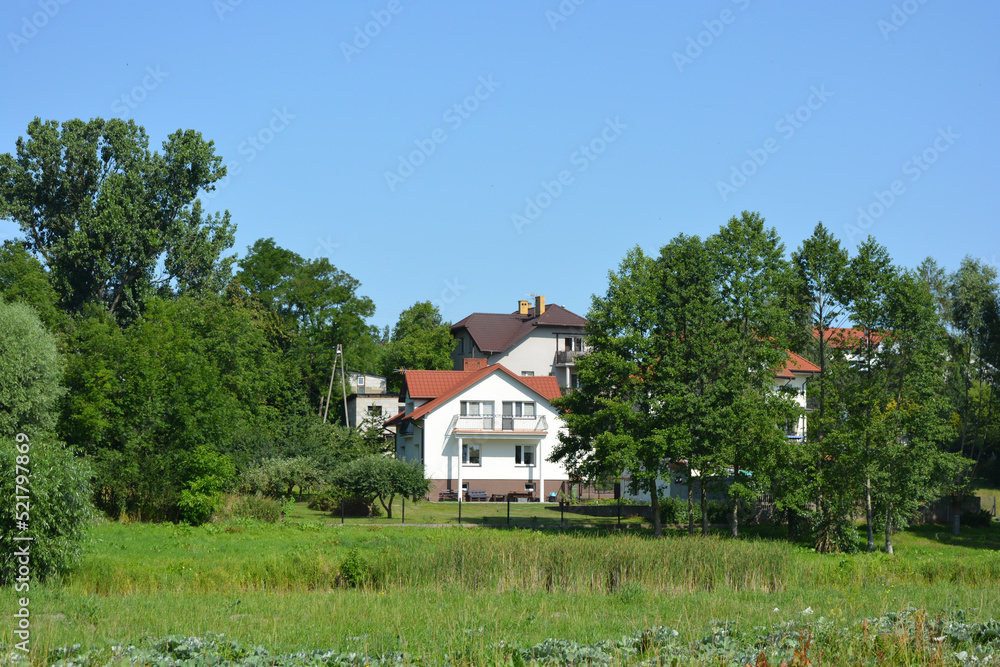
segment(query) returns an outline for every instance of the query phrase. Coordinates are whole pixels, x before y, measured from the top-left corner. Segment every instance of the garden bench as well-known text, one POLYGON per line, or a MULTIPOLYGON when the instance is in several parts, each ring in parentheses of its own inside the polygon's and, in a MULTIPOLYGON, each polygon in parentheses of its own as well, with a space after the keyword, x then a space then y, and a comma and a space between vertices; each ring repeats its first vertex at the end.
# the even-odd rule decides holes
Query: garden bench
POLYGON ((470 488, 466 495, 468 501, 479 501, 484 502, 489 499, 489 493, 484 490, 471 490, 470 488))
POLYGON ((451 490, 448 490, 440 492, 439 497, 439 501, 458 501, 458 495, 456 491, 451 490))

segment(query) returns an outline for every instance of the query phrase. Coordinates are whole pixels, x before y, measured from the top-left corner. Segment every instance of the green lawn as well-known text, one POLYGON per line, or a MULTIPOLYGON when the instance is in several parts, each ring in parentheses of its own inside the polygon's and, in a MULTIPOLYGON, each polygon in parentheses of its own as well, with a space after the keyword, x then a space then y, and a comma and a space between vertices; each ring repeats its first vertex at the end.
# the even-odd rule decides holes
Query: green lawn
MULTIPOLYGON (((895 558, 882 553, 824 556, 778 539, 687 538, 681 531, 656 540, 645 529, 557 528, 559 514, 537 504, 510 509, 524 524, 553 515, 553 530, 490 529, 481 526, 429 528, 378 520, 375 525, 346 525, 297 504, 284 524, 270 525, 244 521, 198 527, 109 523, 95 524, 87 551, 75 571, 61 580, 31 586, 31 605, 36 657, 56 647, 79 643, 96 650, 173 634, 195 636, 213 632, 279 653, 318 648, 378 655, 400 650, 429 663, 510 664, 510 647, 530 647, 553 637, 591 644, 664 625, 679 631, 684 642, 704 638, 713 619, 733 621, 746 630, 792 622, 860 629, 859 621, 917 606, 930 619, 964 610, 970 622, 1000 617, 1000 529, 965 530, 955 539, 945 527, 923 527, 897 535, 895 558)), ((422 503, 407 508, 407 522, 448 523, 454 504, 422 503)), ((894 656, 892 664, 921 664, 925 657, 901 640, 895 650, 858 641, 859 651, 894 656)), ((475 504, 480 523, 487 512, 505 517, 506 505, 475 504)), ((0 628, 0 643, 11 644, 11 623, 0 628)), ((854 644, 833 638, 825 651, 835 651, 854 644)), ((12 590, 3 591, 5 609, 14 606, 12 590)))

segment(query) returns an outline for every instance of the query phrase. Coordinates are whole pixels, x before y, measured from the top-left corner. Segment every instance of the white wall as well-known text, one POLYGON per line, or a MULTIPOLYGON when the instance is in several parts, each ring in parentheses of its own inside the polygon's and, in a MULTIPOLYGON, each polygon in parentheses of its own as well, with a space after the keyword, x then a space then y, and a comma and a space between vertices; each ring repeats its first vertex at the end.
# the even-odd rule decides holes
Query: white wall
MULTIPOLYGON (((460 436, 465 444, 481 445, 482 465, 462 465, 462 480, 501 479, 536 481, 541 478, 547 480, 566 480, 568 476, 563 466, 546 461, 558 441, 558 431, 563 428, 563 423, 557 412, 548 402, 501 371, 496 371, 425 416, 423 424, 424 459, 427 477, 433 479, 457 479, 460 452, 458 442, 460 436), (503 401, 534 401, 536 405, 536 417, 545 416, 547 424, 547 434, 543 436, 507 434, 448 433, 453 417, 459 414, 461 400, 493 401, 498 427, 503 401), (515 446, 519 444, 536 446, 534 466, 514 465, 515 446)), ((417 438, 400 438, 402 454, 409 459, 415 457, 417 438)))

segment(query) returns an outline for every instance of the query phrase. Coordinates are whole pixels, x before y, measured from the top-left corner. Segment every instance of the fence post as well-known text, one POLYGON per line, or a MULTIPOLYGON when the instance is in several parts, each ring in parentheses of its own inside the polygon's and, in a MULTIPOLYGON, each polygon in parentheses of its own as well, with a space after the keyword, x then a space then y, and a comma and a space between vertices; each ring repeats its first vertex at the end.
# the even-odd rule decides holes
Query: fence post
POLYGON ((345 518, 345 509, 344 511, 345 506, 346 498, 342 497, 340 502, 341 506, 341 513, 342 525, 343 525, 345 521, 344 516, 345 518))
POLYGON ((405 495, 402 500, 401 524, 405 524, 405 495))
POLYGON ((560 525, 563 526, 564 524, 564 511, 565 503, 562 499, 560 502, 560 515, 561 513, 560 525))
POLYGON ((617 524, 619 528, 621 524, 621 497, 620 494, 618 499, 617 524))
POLYGON ((508 494, 507 501, 507 524, 509 527, 510 523, 510 497, 508 494))
POLYGON ((462 522, 462 504, 461 498, 459 498, 458 505, 459 510, 458 515, 458 522, 460 526, 462 522))

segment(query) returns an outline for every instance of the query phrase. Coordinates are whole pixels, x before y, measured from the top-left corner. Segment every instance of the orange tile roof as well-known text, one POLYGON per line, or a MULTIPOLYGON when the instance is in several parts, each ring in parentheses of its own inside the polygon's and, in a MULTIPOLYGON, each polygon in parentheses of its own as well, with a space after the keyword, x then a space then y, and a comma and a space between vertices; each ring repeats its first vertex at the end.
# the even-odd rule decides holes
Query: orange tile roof
MULTIPOLYGON (((831 327, 824 330, 824 339, 836 347, 840 347, 849 344, 856 344, 863 341, 866 335, 870 335, 873 342, 880 343, 882 339, 882 335, 877 332, 865 332, 863 329, 843 327, 831 327)), ((819 338, 819 331, 814 328, 813 337, 819 338)))
POLYGON ((793 352, 788 351, 788 356, 781 370, 775 373, 776 378, 794 379, 796 373, 817 373, 821 372, 819 367, 803 357, 793 352))
POLYGON ((405 419, 414 420, 419 419, 459 393, 477 383, 489 375, 498 372, 503 372, 546 400, 561 396, 561 390, 555 377, 551 376, 518 376, 501 364, 497 364, 470 371, 407 371, 404 376, 404 392, 411 388, 411 374, 415 374, 414 379, 421 395, 408 394, 412 397, 433 399, 416 408, 409 414, 399 414, 387 421, 386 425, 397 424, 405 419), (435 394, 426 393, 433 390, 439 392, 435 394))

